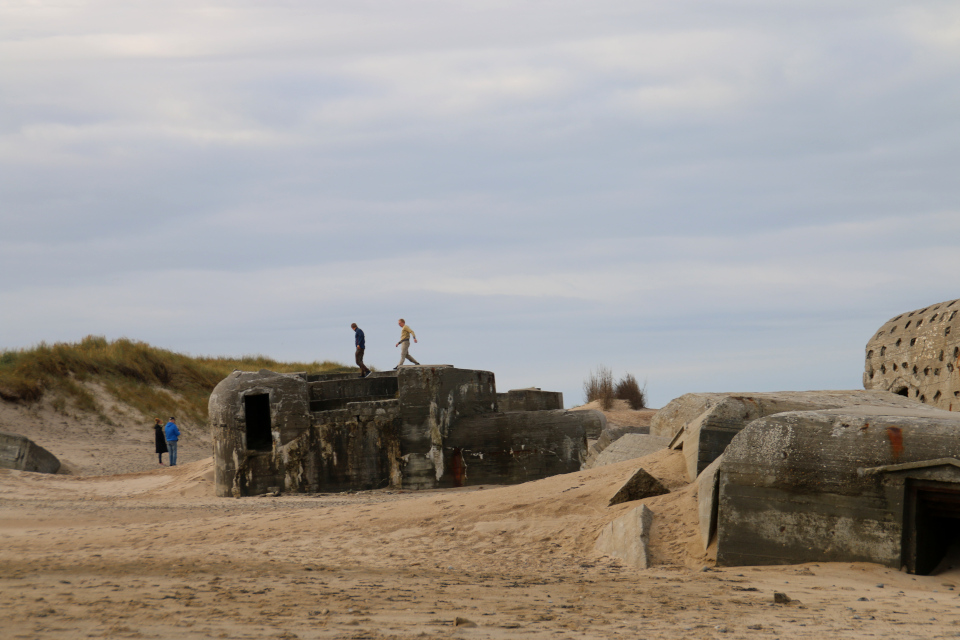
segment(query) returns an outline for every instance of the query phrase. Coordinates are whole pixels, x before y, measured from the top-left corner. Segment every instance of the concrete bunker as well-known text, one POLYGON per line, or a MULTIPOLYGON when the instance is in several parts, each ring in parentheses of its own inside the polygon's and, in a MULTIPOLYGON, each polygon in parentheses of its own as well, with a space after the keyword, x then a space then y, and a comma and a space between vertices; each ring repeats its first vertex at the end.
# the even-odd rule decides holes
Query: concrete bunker
POLYGON ((456 368, 448 365, 420 365, 358 378, 355 374, 281 374, 265 370, 233 373, 216 386, 209 400, 210 423, 213 431, 216 491, 219 496, 260 495, 275 487, 290 492, 340 491, 396 487, 419 489, 485 484, 513 484, 578 470, 586 455, 587 438, 596 439, 606 425, 602 412, 562 410, 562 394, 529 388, 498 394, 492 372, 456 368), (512 410, 502 412, 500 402, 512 410))
POLYGON ((651 423, 650 434, 668 439, 672 447, 682 449, 687 463, 688 478, 693 481, 715 460, 720 456, 738 433, 755 419, 784 412, 855 407, 865 405, 906 409, 923 407, 913 400, 907 400, 894 393, 878 390, 833 390, 829 391, 793 391, 750 393, 696 393, 686 394, 670 402, 655 415, 651 423))
POLYGON ((57 457, 25 436, 0 432, 0 469, 10 469, 24 471, 55 474, 60 470, 61 464, 57 457))
MULTIPOLYGON (((783 413, 755 420, 734 437, 716 471, 717 562, 722 566, 784 564, 820 561, 872 562, 925 575, 935 570, 952 545, 960 545, 960 415, 922 407, 915 410, 863 406, 832 410, 783 413)), ((702 501, 711 494, 701 486, 701 518, 711 511, 702 501)))
POLYGON ((960 300, 951 300, 897 315, 879 328, 866 344, 863 383, 865 389, 888 390, 943 410, 960 410, 960 325, 960 300))

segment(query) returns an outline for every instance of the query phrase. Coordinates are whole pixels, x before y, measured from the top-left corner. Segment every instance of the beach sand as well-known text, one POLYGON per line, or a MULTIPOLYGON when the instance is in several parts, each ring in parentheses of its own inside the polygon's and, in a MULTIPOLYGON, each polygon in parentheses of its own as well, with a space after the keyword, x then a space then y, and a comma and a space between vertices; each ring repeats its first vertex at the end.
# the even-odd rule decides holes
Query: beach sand
MULTIPOLYGON (((710 553, 703 551, 697 528, 695 487, 685 482, 681 452, 664 451, 645 458, 515 486, 488 486, 424 492, 390 491, 217 499, 213 493, 213 464, 209 457, 170 468, 156 466, 148 431, 140 444, 126 442, 115 448, 92 435, 82 442, 98 457, 110 456, 112 467, 147 470, 109 475, 50 475, 0 470, 0 637, 51 639, 98 638, 610 638, 649 639, 702 638, 927 638, 960 636, 956 569, 934 576, 913 576, 874 565, 817 563, 797 566, 716 568, 710 553), (652 569, 638 570, 597 554, 593 544, 603 525, 641 503, 605 506, 622 483, 641 465, 666 484, 672 493, 642 501, 653 510, 652 569), (794 602, 775 605, 774 592, 785 592, 794 602)), ((61 453, 79 445, 47 440, 39 443, 61 453)))

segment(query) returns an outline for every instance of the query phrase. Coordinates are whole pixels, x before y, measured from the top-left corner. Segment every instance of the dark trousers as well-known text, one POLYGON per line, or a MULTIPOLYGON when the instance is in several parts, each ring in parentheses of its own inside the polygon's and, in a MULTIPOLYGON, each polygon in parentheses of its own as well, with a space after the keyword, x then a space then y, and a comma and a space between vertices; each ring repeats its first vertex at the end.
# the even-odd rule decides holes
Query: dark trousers
POLYGON ((364 353, 365 349, 357 346, 356 353, 356 363, 359 368, 363 374, 369 373, 370 370, 364 365, 363 360, 364 353))

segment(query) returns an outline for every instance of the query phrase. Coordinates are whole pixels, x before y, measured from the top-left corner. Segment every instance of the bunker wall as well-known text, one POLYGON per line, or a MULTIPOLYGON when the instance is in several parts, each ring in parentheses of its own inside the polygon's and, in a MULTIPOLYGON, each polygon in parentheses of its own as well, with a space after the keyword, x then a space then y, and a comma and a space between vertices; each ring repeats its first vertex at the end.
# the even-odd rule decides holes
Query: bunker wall
POLYGON ((719 565, 782 564, 818 561, 869 561, 900 569, 903 538, 903 477, 866 473, 861 470, 905 463, 960 456, 960 420, 950 413, 930 411, 927 417, 911 417, 906 410, 862 407, 851 409, 783 413, 755 420, 734 437, 720 464, 717 561, 719 565))
POLYGON ((445 441, 443 450, 445 474, 441 479, 440 486, 461 486, 483 484, 516 484, 564 473, 578 471, 586 453, 586 432, 583 425, 592 419, 588 411, 555 411, 496 413, 461 418, 453 426, 445 441))
POLYGON ((535 389, 522 389, 510 390, 505 393, 497 393, 499 411, 505 412, 563 410, 563 397, 561 392, 552 392, 535 389))
POLYGON ((0 468, 43 473, 56 473, 60 468, 61 464, 58 458, 48 451, 24 436, 0 432, 0 468))
POLYGON ((944 410, 960 410, 960 300, 951 300, 899 315, 886 322, 867 342, 863 383, 865 388, 890 391, 944 410))

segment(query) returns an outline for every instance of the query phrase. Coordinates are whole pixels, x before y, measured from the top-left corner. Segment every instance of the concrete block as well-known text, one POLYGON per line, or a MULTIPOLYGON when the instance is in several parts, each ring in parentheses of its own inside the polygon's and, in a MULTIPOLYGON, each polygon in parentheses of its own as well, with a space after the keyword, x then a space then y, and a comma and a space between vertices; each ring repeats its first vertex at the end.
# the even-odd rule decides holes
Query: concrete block
POLYGON ((660 481, 651 475, 644 469, 640 467, 629 480, 623 484, 617 492, 610 500, 608 506, 611 506, 622 503, 665 494, 670 492, 660 481))
POLYGON ((645 505, 641 505, 609 523, 601 532, 595 545, 596 550, 601 554, 616 558, 633 567, 644 569, 650 567, 649 549, 649 538, 653 522, 653 512, 645 505))
POLYGON ((61 465, 60 461, 50 452, 23 436, 0 432, 0 468, 43 473, 56 473, 61 465))
MULTIPOLYGON (((913 409, 862 406, 830 410, 781 413, 755 420, 734 437, 720 464, 717 539, 717 561, 722 566, 824 562, 872 562, 896 569, 906 566, 910 570, 930 563, 943 524, 917 507, 926 490, 936 500, 960 493, 960 415, 918 405, 913 409)), ((947 501, 943 508, 958 518, 960 510, 947 501)))
POLYGON ((497 394, 499 410, 503 412, 558 410, 563 410, 563 397, 561 392, 544 391, 538 388, 530 388, 528 389, 517 389, 497 394))
POLYGON ((704 549, 708 548, 716 532, 717 525, 719 469, 723 459, 723 454, 708 466, 697 478, 698 490, 698 510, 700 534, 704 549))
POLYGON ((588 458, 583 468, 587 469, 599 467, 649 455, 665 448, 668 443, 669 438, 637 433, 630 433, 623 435, 592 458, 588 454, 588 458))
POLYGON ((692 481, 725 450, 735 435, 749 423, 759 418, 784 412, 829 409, 863 406, 888 407, 915 410, 923 408, 922 404, 885 391, 832 390, 828 391, 687 394, 672 401, 657 413, 651 424, 651 435, 672 436, 680 432, 680 445, 687 463, 688 479, 692 481))

